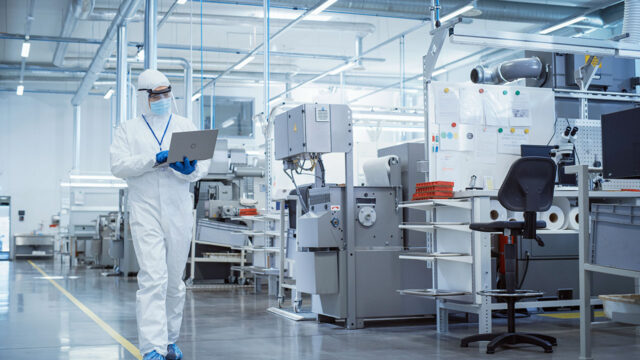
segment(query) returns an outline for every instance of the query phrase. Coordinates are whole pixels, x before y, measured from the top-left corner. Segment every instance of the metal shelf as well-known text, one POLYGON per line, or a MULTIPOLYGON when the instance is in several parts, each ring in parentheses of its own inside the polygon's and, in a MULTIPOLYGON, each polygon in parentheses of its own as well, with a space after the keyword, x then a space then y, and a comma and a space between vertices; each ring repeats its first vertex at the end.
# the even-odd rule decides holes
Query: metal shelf
POLYGON ((584 269, 592 272, 596 272, 609 274, 640 279, 640 271, 629 270, 625 269, 609 267, 587 263, 584 264, 584 269))
POLYGON ((468 254, 458 253, 416 253, 404 253, 398 256, 401 259, 409 260, 428 261, 433 261, 437 260, 442 261, 448 261, 461 262, 471 264, 473 263, 473 257, 468 254))
POLYGON ((405 290, 397 290, 402 295, 407 295, 424 297, 435 298, 445 297, 458 296, 470 295, 470 292, 462 291, 452 291, 436 289, 407 289, 405 290))
POLYGON ((243 262, 241 257, 221 256, 214 256, 212 257, 198 257, 194 258, 194 261, 198 262, 219 263, 239 263, 243 262))
POLYGON ((462 232, 471 233, 472 230, 469 228, 469 224, 461 223, 421 223, 423 224, 416 223, 414 224, 408 223, 399 225, 399 228, 402 229, 432 233, 436 230, 445 230, 458 231, 462 232))
POLYGON ((403 202, 398 205, 399 208, 404 208, 415 209, 419 210, 428 211, 432 210, 435 206, 446 206, 459 208, 464 209, 471 210, 471 204, 468 200, 464 199, 435 199, 433 200, 419 201, 415 201, 403 202))

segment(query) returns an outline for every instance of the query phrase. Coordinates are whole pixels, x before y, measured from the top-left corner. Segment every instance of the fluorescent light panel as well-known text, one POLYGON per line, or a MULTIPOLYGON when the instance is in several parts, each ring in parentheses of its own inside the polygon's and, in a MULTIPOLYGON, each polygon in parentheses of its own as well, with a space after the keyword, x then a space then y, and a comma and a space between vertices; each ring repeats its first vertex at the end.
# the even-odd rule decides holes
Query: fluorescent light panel
POLYGON ((582 21, 586 20, 586 17, 582 16, 580 16, 552 26, 542 30, 538 33, 545 35, 560 29, 571 25, 582 21))
POLYGON ((313 10, 309 13, 309 16, 313 16, 318 14, 322 12, 335 3, 338 0, 328 0, 313 10))
POLYGON ((177 0, 177 4, 182 5, 183 5, 188 1, 186 0, 177 0))
POLYGON ((18 85, 16 91, 16 93, 18 96, 22 96, 24 92, 24 85, 18 85))
POLYGON ((343 65, 336 69, 329 72, 329 75, 335 75, 347 70, 355 66, 356 66, 357 63, 355 62, 350 62, 343 65))
POLYGON ((88 175, 72 174, 68 176, 70 179, 79 180, 107 180, 116 181, 121 179, 114 177, 116 176, 108 175, 88 175))
POLYGON ((456 17, 465 13, 470 10, 474 9, 475 7, 474 3, 471 3, 458 9, 440 18, 440 21, 443 23, 456 17))
POLYGON ((104 98, 105 99, 107 100, 111 98, 114 93, 114 90, 112 89, 110 89, 105 93, 104 98))
POLYGON ((65 187, 80 187, 101 188, 123 188, 127 187, 127 183, 76 183, 62 182, 61 181, 60 186, 65 187))
POLYGON ((234 66, 234 70, 239 70, 251 62, 256 58, 253 55, 248 57, 236 65, 234 66))
POLYGON ((29 57, 30 49, 30 45, 32 45, 28 42, 26 41, 22 43, 21 56, 23 58, 27 58, 29 57))
POLYGON ((192 102, 198 100, 202 95, 202 93, 198 93, 194 95, 193 95, 191 99, 192 102))

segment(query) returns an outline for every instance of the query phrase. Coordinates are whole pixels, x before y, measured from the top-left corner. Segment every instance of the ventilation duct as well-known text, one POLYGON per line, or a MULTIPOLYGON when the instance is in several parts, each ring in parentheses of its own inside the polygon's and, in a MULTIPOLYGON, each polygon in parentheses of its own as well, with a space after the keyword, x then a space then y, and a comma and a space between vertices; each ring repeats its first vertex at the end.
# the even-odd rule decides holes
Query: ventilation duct
POLYGON ((481 66, 477 66, 471 71, 470 78, 473 83, 500 84, 526 78, 530 78, 537 79, 541 77, 543 73, 543 66, 541 60, 537 57, 531 57, 507 61, 499 64, 493 68, 489 68, 481 66))
POLYGON ((623 34, 628 33, 629 37, 623 39, 620 41, 639 43, 640 41, 640 0, 625 0, 624 4, 624 8, 623 27, 622 32, 623 34))

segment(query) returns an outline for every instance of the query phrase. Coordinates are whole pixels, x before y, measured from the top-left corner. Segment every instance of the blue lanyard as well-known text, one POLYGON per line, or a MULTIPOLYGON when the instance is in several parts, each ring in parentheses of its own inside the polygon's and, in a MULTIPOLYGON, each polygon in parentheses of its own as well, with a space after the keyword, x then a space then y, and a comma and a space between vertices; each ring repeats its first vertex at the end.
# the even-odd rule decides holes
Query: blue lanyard
POLYGON ((172 115, 170 115, 169 119, 166 126, 163 134, 161 139, 159 141, 155 133, 150 125, 146 119, 146 118, 143 114, 142 116, 143 118, 148 127, 152 133, 159 146, 161 151, 162 151, 162 143, 166 134, 167 131, 170 124, 172 115))

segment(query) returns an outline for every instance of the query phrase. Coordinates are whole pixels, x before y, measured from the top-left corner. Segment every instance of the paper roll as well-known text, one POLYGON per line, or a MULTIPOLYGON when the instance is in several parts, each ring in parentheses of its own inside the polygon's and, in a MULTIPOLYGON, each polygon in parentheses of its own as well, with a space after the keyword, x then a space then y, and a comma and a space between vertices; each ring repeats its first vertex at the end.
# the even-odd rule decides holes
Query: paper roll
POLYGON ((569 199, 565 197, 561 198, 554 198, 553 205, 558 206, 562 211, 565 216, 564 217, 564 225, 563 223, 561 229, 567 229, 569 224, 569 217, 568 215, 571 209, 571 207, 569 199))
POLYGON ((505 208, 496 200, 491 200, 490 207, 489 215, 490 221, 506 221, 507 219, 507 212, 505 208))
POLYGON ((577 207, 573 207, 569 212, 568 219, 568 228, 572 230, 578 230, 579 228, 579 210, 577 207))
POLYGON ((560 230, 564 226, 565 220, 565 214, 559 206, 553 205, 549 210, 541 214, 540 219, 546 222, 546 229, 553 230, 560 230))
POLYGON ((390 164, 398 164, 398 156, 390 155, 374 159, 368 160, 363 163, 363 169, 365 176, 367 186, 390 186, 390 164))

